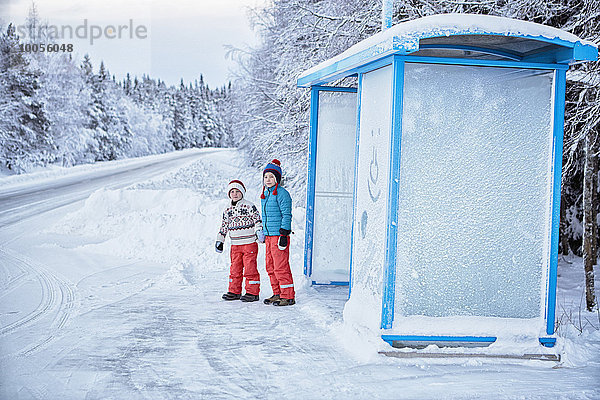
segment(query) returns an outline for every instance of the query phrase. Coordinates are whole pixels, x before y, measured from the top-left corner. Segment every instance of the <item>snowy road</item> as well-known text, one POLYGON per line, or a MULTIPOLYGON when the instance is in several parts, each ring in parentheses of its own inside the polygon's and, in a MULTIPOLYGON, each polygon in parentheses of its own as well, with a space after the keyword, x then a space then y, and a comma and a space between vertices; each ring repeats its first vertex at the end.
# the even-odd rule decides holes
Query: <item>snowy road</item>
POLYGON ((122 169, 105 169, 93 170, 73 176, 67 176, 33 185, 22 185, 5 189, 0 186, 0 228, 28 217, 66 205, 86 198, 94 191, 102 187, 114 189, 126 186, 155 176, 208 153, 186 152, 182 153, 173 153, 161 158, 150 157, 128 165, 122 169))
MULTIPOLYGON (((378 355, 370 337, 341 323, 347 288, 310 288, 302 278, 303 219, 301 207, 294 210, 292 260, 298 303, 295 307, 279 308, 256 303, 224 302, 220 298, 227 285, 228 262, 226 254, 218 255, 212 250, 218 222, 224 205, 223 190, 230 178, 241 178, 249 188, 247 198, 257 202, 261 178, 230 150, 199 154, 196 161, 186 158, 169 162, 174 172, 147 180, 158 165, 109 180, 111 186, 143 181, 125 189, 96 191, 87 201, 56 208, 64 194, 58 190, 56 199, 28 197, 37 211, 18 223, 5 218, 0 233, 0 399, 7 399, 319 399, 421 399, 440 398, 463 399, 600 399, 600 356, 600 336, 596 332, 564 340, 562 364, 537 361, 462 359, 440 360, 417 359, 401 360, 378 355)), ((564 265, 560 280, 574 295, 561 291, 560 304, 568 308, 578 301, 579 280, 568 270, 578 265, 564 265)), ((103 181, 67 185, 71 202, 103 181)), ((261 247, 259 258, 262 298, 271 295, 261 247)), ((20 193, 35 190, 36 182, 20 193)))

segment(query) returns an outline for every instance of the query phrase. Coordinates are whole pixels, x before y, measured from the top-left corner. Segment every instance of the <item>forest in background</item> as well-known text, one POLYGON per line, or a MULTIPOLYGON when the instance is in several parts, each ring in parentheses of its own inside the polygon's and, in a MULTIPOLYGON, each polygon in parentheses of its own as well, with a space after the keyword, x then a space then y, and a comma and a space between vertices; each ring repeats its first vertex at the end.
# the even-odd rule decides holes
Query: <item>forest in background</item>
MULTIPOLYGON (((163 81, 146 76, 131 78, 129 74, 121 81, 117 81, 102 61, 96 66, 87 54, 80 63, 73 59, 70 53, 51 52, 25 53, 20 51, 20 45, 25 43, 52 44, 47 37, 31 37, 25 42, 16 34, 14 24, 9 24, 0 31, 0 166, 14 173, 23 173, 39 167, 50 165, 68 166, 148 155, 195 147, 220 147, 233 145, 230 124, 226 124, 231 85, 212 90, 205 84, 199 72, 199 79, 186 85, 182 80, 179 86, 167 86, 163 81)), ((39 31, 40 19, 33 4, 26 23, 27 29, 33 32, 39 31)))
MULTIPOLYGON (((17 51, 20 41, 12 26, 2 27, 0 35, 0 165, 18 173, 51 164, 65 166, 153 154, 191 147, 238 146, 246 149, 257 169, 275 157, 281 159, 288 186, 297 194, 296 199, 302 205, 307 165, 309 90, 296 88, 296 79, 305 70, 340 53, 356 43, 380 31, 382 0, 269 0, 262 6, 249 10, 249 19, 260 40, 254 48, 231 49, 229 54, 237 61, 238 69, 231 85, 211 91, 201 80, 169 87, 162 81, 145 76, 116 81, 101 61, 96 70, 87 56, 80 64, 65 54, 24 54, 17 51)), ((588 289, 586 295, 588 309, 593 308, 593 266, 597 264, 599 210, 598 191, 600 142, 600 62, 576 65, 568 72, 560 232, 560 252, 565 255, 573 253, 584 257, 588 289)), ((590 0, 395 0, 392 24, 440 13, 468 13, 504 16, 556 27, 598 44, 600 40, 600 1, 590 0)), ((40 24, 34 7, 26 24, 40 24)), ((346 86, 357 84, 349 79, 340 83, 346 86)))

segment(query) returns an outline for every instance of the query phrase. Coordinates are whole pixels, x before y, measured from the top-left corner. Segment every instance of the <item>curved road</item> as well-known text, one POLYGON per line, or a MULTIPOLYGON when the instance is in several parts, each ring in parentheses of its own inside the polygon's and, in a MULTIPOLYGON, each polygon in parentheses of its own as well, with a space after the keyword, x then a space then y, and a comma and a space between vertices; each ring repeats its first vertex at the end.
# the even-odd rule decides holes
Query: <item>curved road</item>
POLYGON ((186 163, 202 157, 208 154, 224 150, 209 150, 209 151, 174 153, 165 154, 163 158, 150 157, 148 160, 140 159, 133 165, 124 165, 122 169, 111 168, 95 170, 70 176, 59 177, 49 182, 47 180, 37 186, 25 185, 14 188, 0 189, 0 229, 18 222, 26 218, 46 212, 84 199, 100 188, 117 189, 165 173, 186 163))

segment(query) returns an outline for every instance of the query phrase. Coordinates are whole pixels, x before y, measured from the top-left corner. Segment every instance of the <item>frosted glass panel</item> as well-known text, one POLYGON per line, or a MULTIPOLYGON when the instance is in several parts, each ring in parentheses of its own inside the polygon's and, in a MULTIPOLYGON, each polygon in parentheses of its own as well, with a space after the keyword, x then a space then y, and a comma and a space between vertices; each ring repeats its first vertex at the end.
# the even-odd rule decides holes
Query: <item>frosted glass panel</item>
POLYGON ((387 217, 387 198, 389 182, 391 115, 392 67, 388 66, 363 75, 360 105, 360 127, 357 183, 354 231, 351 301, 353 296, 373 296, 375 301, 364 300, 366 304, 377 304, 377 309, 372 311, 377 315, 381 314, 382 281, 385 253, 387 217))
POLYGON ((519 69, 417 64, 406 63, 402 128, 398 243, 395 311, 397 317, 414 315, 435 316, 475 316, 529 318, 539 317, 542 311, 543 279, 547 267, 552 129, 551 125, 553 73, 519 69))
POLYGON ((349 278, 352 219, 352 207, 354 183, 354 171, 357 101, 357 93, 320 91, 319 96, 319 107, 318 112, 315 198, 314 213, 312 267, 311 279, 319 283, 327 283, 331 281, 348 282, 349 278))

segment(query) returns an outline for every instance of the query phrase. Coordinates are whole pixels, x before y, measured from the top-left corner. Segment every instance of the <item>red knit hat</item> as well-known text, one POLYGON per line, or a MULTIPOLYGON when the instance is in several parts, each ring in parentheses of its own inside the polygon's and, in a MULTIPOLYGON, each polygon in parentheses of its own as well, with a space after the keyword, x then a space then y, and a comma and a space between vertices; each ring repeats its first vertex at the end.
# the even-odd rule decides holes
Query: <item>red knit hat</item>
POLYGON ((228 184, 227 191, 227 196, 230 197, 229 195, 231 190, 233 189, 237 189, 242 193, 242 197, 244 197, 246 192, 246 189, 243 183, 239 180, 233 180, 228 184))

